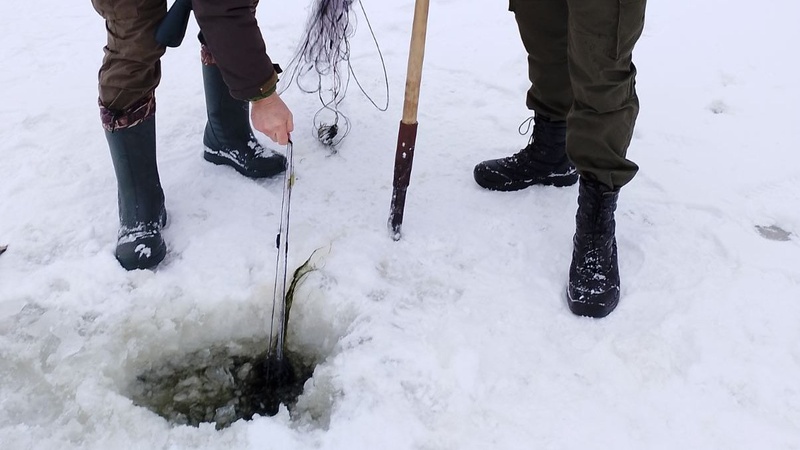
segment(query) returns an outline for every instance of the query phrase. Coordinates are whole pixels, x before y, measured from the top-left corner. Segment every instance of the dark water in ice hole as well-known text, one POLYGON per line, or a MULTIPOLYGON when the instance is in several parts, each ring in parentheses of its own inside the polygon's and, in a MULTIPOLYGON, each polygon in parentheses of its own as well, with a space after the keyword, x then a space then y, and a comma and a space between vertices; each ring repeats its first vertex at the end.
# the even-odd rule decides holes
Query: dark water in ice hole
POLYGON ((146 407, 174 424, 197 426, 201 423, 215 423, 217 429, 223 429, 239 419, 251 420, 255 415, 276 415, 280 404, 285 404, 291 410, 302 391, 305 382, 313 374, 313 366, 303 362, 301 355, 285 352, 283 367, 278 367, 273 362, 268 362, 266 350, 259 353, 248 352, 237 346, 219 346, 153 363, 151 367, 137 376, 130 388, 130 397, 136 405, 146 407))

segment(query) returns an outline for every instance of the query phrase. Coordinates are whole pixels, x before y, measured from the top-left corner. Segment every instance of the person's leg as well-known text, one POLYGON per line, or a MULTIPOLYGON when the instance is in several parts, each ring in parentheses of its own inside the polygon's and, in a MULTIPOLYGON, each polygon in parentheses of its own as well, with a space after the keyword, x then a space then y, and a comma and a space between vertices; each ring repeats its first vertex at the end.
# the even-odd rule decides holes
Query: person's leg
POLYGON ((155 29, 166 13, 166 0, 126 0, 122 1, 102 0, 92 0, 95 8, 106 21, 107 37, 107 44, 104 48, 104 58, 99 73, 99 95, 101 105, 119 116, 123 116, 135 103, 152 94, 160 82, 161 74, 160 59, 166 49, 155 41, 155 29))
POLYGON ((632 62, 632 54, 634 46, 642 32, 644 22, 645 0, 569 0, 569 72, 574 100, 568 115, 567 153, 581 175, 595 179, 613 189, 618 189, 630 181, 638 169, 637 165, 626 158, 640 104, 635 89, 636 69, 632 62))
POLYGON ((118 190, 118 202, 120 225, 115 255, 122 266, 128 270, 152 268, 162 261, 168 250, 160 232, 168 220, 164 202, 164 196, 159 177, 156 161, 156 137, 155 116, 150 116, 134 126, 118 129, 114 132, 106 131, 107 138, 116 175, 118 190))
POLYGON ((204 44, 201 49, 202 69, 208 120, 205 129, 203 141, 205 147, 204 158, 211 163, 229 165, 245 176, 252 178, 270 177, 283 172, 287 166, 285 157, 262 146, 255 137, 250 124, 249 102, 236 99, 231 95, 213 56, 204 44))
MULTIPOLYGON (((254 134, 250 125, 249 102, 236 99, 231 94, 224 80, 213 55, 205 44, 202 32, 199 37, 201 44, 201 56, 205 96, 208 118, 204 134, 204 158, 211 163, 228 165, 247 177, 256 178, 270 177, 283 172, 286 167, 286 158, 282 155, 266 148, 259 143, 254 134)), ((252 0, 252 12, 255 16, 258 0, 252 0)))
POLYGON ((166 211, 156 161, 155 106, 154 91, 160 80, 160 59, 165 49, 155 42, 155 28, 166 12, 166 0, 125 1, 93 0, 94 8, 105 18, 109 41, 104 49, 105 55, 99 74, 99 100, 102 123, 109 146, 117 180, 120 227, 115 255, 122 266, 129 270, 150 268, 162 261, 166 253, 166 246, 161 236, 161 228, 166 224, 166 211))
POLYGON ((522 42, 528 55, 528 74, 531 85, 527 93, 526 102, 527 107, 539 115, 558 121, 565 121, 572 104, 573 97, 568 64, 568 13, 567 0, 510 0, 510 10, 514 13, 522 42))
POLYGON ((572 104, 572 95, 567 58, 568 14, 566 0, 511 0, 510 9, 515 15, 522 41, 528 55, 528 73, 531 86, 527 93, 526 106, 534 112, 534 131, 527 147, 512 156, 482 162, 475 167, 474 176, 477 183, 487 189, 506 191, 518 190, 533 185, 567 186, 576 183, 578 175, 565 154, 566 130, 566 118, 572 104))
POLYGON ((594 317, 604 317, 616 308, 620 295, 620 285, 614 215, 620 188, 632 179, 639 167, 626 158, 639 106, 635 90, 635 68, 632 63, 632 50, 643 29, 645 8, 645 0, 568 0, 570 13, 569 24, 569 70, 574 96, 573 105, 567 117, 567 152, 581 174, 576 219, 576 229, 567 293, 569 307, 576 314, 594 317))

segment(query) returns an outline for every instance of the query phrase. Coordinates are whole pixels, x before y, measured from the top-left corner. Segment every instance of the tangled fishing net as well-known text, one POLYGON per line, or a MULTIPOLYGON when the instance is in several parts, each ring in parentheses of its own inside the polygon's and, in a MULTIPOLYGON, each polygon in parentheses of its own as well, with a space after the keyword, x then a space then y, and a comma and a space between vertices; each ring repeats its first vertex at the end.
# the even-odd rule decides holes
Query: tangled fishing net
POLYGON ((387 111, 389 102, 388 79, 385 63, 372 27, 360 0, 315 0, 306 27, 304 37, 286 71, 289 75, 289 81, 286 85, 296 84, 303 92, 317 94, 322 105, 313 118, 316 136, 321 143, 328 146, 336 146, 350 132, 351 123, 347 116, 341 112, 340 107, 352 80, 379 111, 387 111), (368 94, 357 77, 351 62, 351 39, 355 36, 357 21, 357 17, 353 7, 356 3, 359 6, 379 55, 384 77, 385 92, 385 102, 380 105, 368 94))

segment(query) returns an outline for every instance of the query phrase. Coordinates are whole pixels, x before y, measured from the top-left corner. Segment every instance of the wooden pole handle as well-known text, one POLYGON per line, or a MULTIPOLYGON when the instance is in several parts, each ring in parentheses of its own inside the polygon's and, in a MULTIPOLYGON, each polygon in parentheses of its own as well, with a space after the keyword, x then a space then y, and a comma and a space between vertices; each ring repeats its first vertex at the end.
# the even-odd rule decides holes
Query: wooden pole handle
POLYGON ((402 122, 408 124, 412 124, 417 122, 418 107, 426 40, 429 9, 429 0, 416 0, 410 47, 406 83, 405 95, 402 122))
POLYGON ((403 115, 400 125, 396 152, 393 188, 389 221, 389 226, 393 240, 400 240, 407 189, 409 185, 416 141, 418 123, 417 119, 425 46, 429 8, 429 0, 416 0, 409 55, 405 92, 403 115))

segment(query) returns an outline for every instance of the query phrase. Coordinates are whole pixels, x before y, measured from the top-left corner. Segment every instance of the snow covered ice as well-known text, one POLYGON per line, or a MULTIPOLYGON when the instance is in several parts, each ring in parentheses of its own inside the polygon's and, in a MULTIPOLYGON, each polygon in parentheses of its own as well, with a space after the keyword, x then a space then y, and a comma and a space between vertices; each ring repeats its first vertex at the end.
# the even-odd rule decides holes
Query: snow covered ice
MULTIPOLYGON (((105 36, 104 24, 88 2, 10 1, 3 14, 0 83, 0 244, 9 247, 0 257, 0 449, 386 449, 453 450, 480 449, 800 449, 800 199, 797 58, 799 4, 794 0, 649 2, 645 32, 635 52, 641 111, 629 155, 642 169, 620 196, 616 222, 623 292, 618 310, 599 322, 571 315, 563 297, 570 257, 577 189, 533 188, 513 193, 486 192, 471 180, 474 163, 514 153, 527 142, 516 130, 525 117, 526 62, 514 20, 505 2, 432 0, 419 115, 419 134, 401 241, 390 240, 386 226, 413 8, 412 0, 363 0, 386 59, 392 100, 389 111, 380 114, 354 89, 343 105, 353 128, 334 156, 319 145, 311 122, 319 101, 291 87, 283 96, 295 115, 295 170, 289 267, 298 267, 317 248, 325 249, 321 267, 297 290, 287 342, 317 367, 294 411, 235 423, 225 429, 173 425, 129 398, 135 377, 154 362, 220 345, 265 337, 271 302, 282 180, 252 181, 202 159, 205 113, 195 24, 182 46, 166 53, 158 96, 158 159, 171 223, 165 231, 170 253, 156 271, 125 272, 113 258, 118 223, 114 174, 98 116, 96 82, 105 36), (765 237, 764 229, 783 229, 786 239, 765 237)), ((309 2, 260 2, 259 19, 274 60, 289 61, 305 22, 309 2)), ((367 35, 353 41, 353 60, 367 89, 381 93, 382 71, 367 35)))

